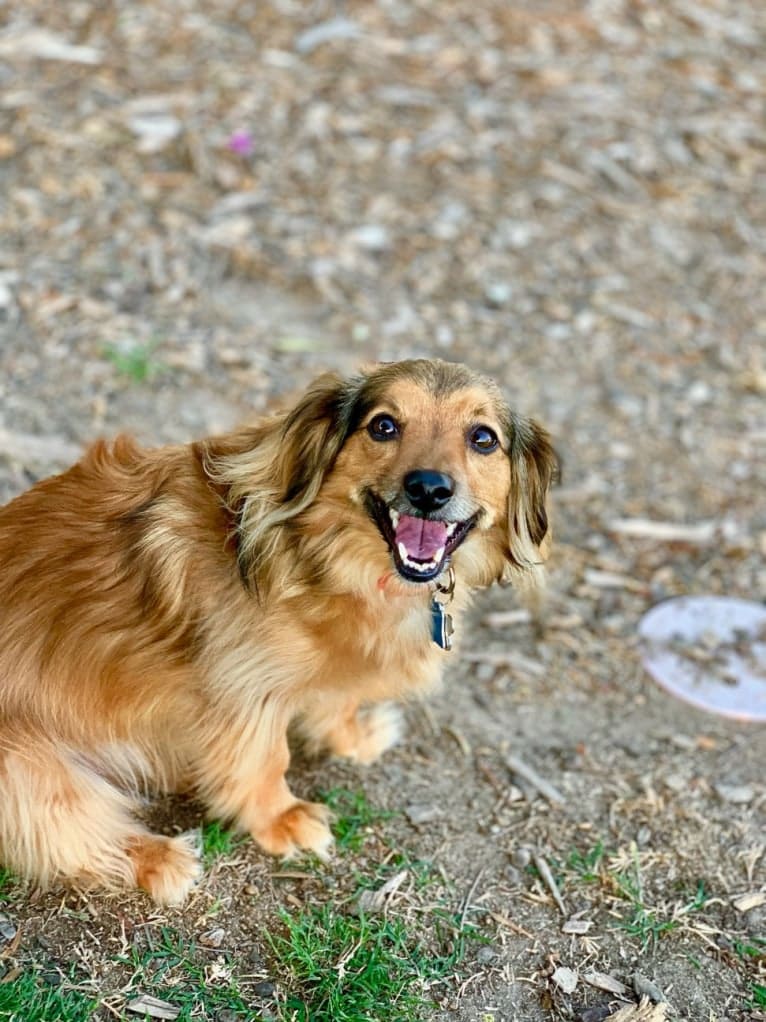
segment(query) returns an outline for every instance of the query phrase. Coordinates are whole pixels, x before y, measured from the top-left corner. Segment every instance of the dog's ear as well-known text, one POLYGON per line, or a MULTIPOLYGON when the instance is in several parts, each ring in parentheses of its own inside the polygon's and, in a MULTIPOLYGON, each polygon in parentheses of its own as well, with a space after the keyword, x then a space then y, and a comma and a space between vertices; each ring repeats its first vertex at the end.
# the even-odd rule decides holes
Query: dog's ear
POLYGON ((225 493, 224 499, 235 519, 238 563, 242 579, 250 588, 259 589, 268 584, 282 527, 306 509, 315 499, 351 428, 357 380, 345 381, 335 374, 326 374, 315 381, 294 407, 233 438, 228 450, 220 446, 205 459, 208 475, 225 493))
POLYGON ((548 491, 559 470, 559 460, 547 432, 535 421, 511 415, 508 426, 509 438, 510 484, 508 514, 508 557, 513 574, 524 573, 533 584, 539 583, 540 570, 544 556, 541 547, 549 529, 546 501, 548 491))
POLYGON ((316 380, 296 405, 284 415, 278 455, 274 468, 279 488, 279 502, 286 508, 297 508, 285 517, 291 517, 315 498, 325 476, 333 464, 348 435, 353 385, 328 372, 316 380))

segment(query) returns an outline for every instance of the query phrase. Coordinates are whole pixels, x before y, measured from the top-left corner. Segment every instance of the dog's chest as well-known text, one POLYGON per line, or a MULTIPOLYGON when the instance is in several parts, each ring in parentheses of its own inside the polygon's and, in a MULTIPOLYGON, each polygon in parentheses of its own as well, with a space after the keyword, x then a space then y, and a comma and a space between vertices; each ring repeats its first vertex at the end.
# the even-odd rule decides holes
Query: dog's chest
POLYGON ((320 665, 321 681, 334 686, 339 682, 379 690, 385 695, 405 694, 407 690, 424 689, 438 679, 445 656, 443 649, 434 640, 434 623, 430 601, 399 598, 398 600, 352 601, 334 606, 319 625, 312 630, 317 649, 316 664, 320 665))

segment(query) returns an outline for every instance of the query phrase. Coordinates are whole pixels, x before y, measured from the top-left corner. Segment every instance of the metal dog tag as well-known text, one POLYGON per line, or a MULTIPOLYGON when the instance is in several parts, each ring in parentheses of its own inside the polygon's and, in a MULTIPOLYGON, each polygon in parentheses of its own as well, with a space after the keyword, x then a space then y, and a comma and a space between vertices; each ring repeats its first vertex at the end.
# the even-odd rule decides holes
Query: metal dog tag
POLYGON ((448 651, 452 649, 452 642, 451 637, 454 631, 451 615, 445 609, 443 605, 433 598, 431 602, 432 636, 433 641, 441 648, 448 651))

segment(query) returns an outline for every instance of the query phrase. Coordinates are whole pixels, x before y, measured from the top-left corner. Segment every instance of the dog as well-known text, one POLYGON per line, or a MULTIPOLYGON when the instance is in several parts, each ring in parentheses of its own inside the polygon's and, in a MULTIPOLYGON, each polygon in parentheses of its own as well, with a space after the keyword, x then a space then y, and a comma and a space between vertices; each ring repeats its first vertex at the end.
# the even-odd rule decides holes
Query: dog
POLYGON ((135 815, 142 793, 193 791, 212 817, 231 821, 269 853, 284 857, 304 848, 325 856, 332 842, 325 806, 297 799, 284 780, 289 761, 288 730, 296 732, 311 749, 369 764, 399 738, 400 718, 394 702, 428 691, 437 682, 450 647, 450 615, 458 618, 474 590, 507 577, 538 580, 547 528, 546 495, 557 461, 546 430, 510 411, 494 383, 457 364, 432 359, 383 364, 346 381, 331 374, 319 378, 292 408, 225 435, 182 446, 142 449, 128 437, 96 442, 68 472, 39 482, 0 511, 0 862, 43 885, 60 880, 109 888, 141 887, 159 904, 179 904, 200 876, 199 854, 191 837, 152 834, 135 815))

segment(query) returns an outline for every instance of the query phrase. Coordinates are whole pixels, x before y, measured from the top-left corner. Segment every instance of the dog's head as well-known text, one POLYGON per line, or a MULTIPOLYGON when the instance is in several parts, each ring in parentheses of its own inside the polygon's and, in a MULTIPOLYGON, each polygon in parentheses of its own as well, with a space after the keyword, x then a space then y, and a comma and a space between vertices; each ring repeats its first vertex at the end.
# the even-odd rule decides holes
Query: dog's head
POLYGON ((451 563, 467 585, 487 584, 510 570, 532 568, 541 561, 539 547, 548 530, 545 498, 557 461, 545 430, 510 411, 495 384, 460 365, 432 360, 413 360, 383 365, 346 382, 335 376, 321 377, 298 404, 283 417, 271 463, 272 488, 268 503, 259 499, 243 521, 244 541, 240 547, 257 576, 268 558, 267 548, 280 525, 292 530, 294 542, 309 539, 325 565, 352 559, 358 572, 384 574, 392 569, 404 582, 416 585, 435 581, 451 563))

